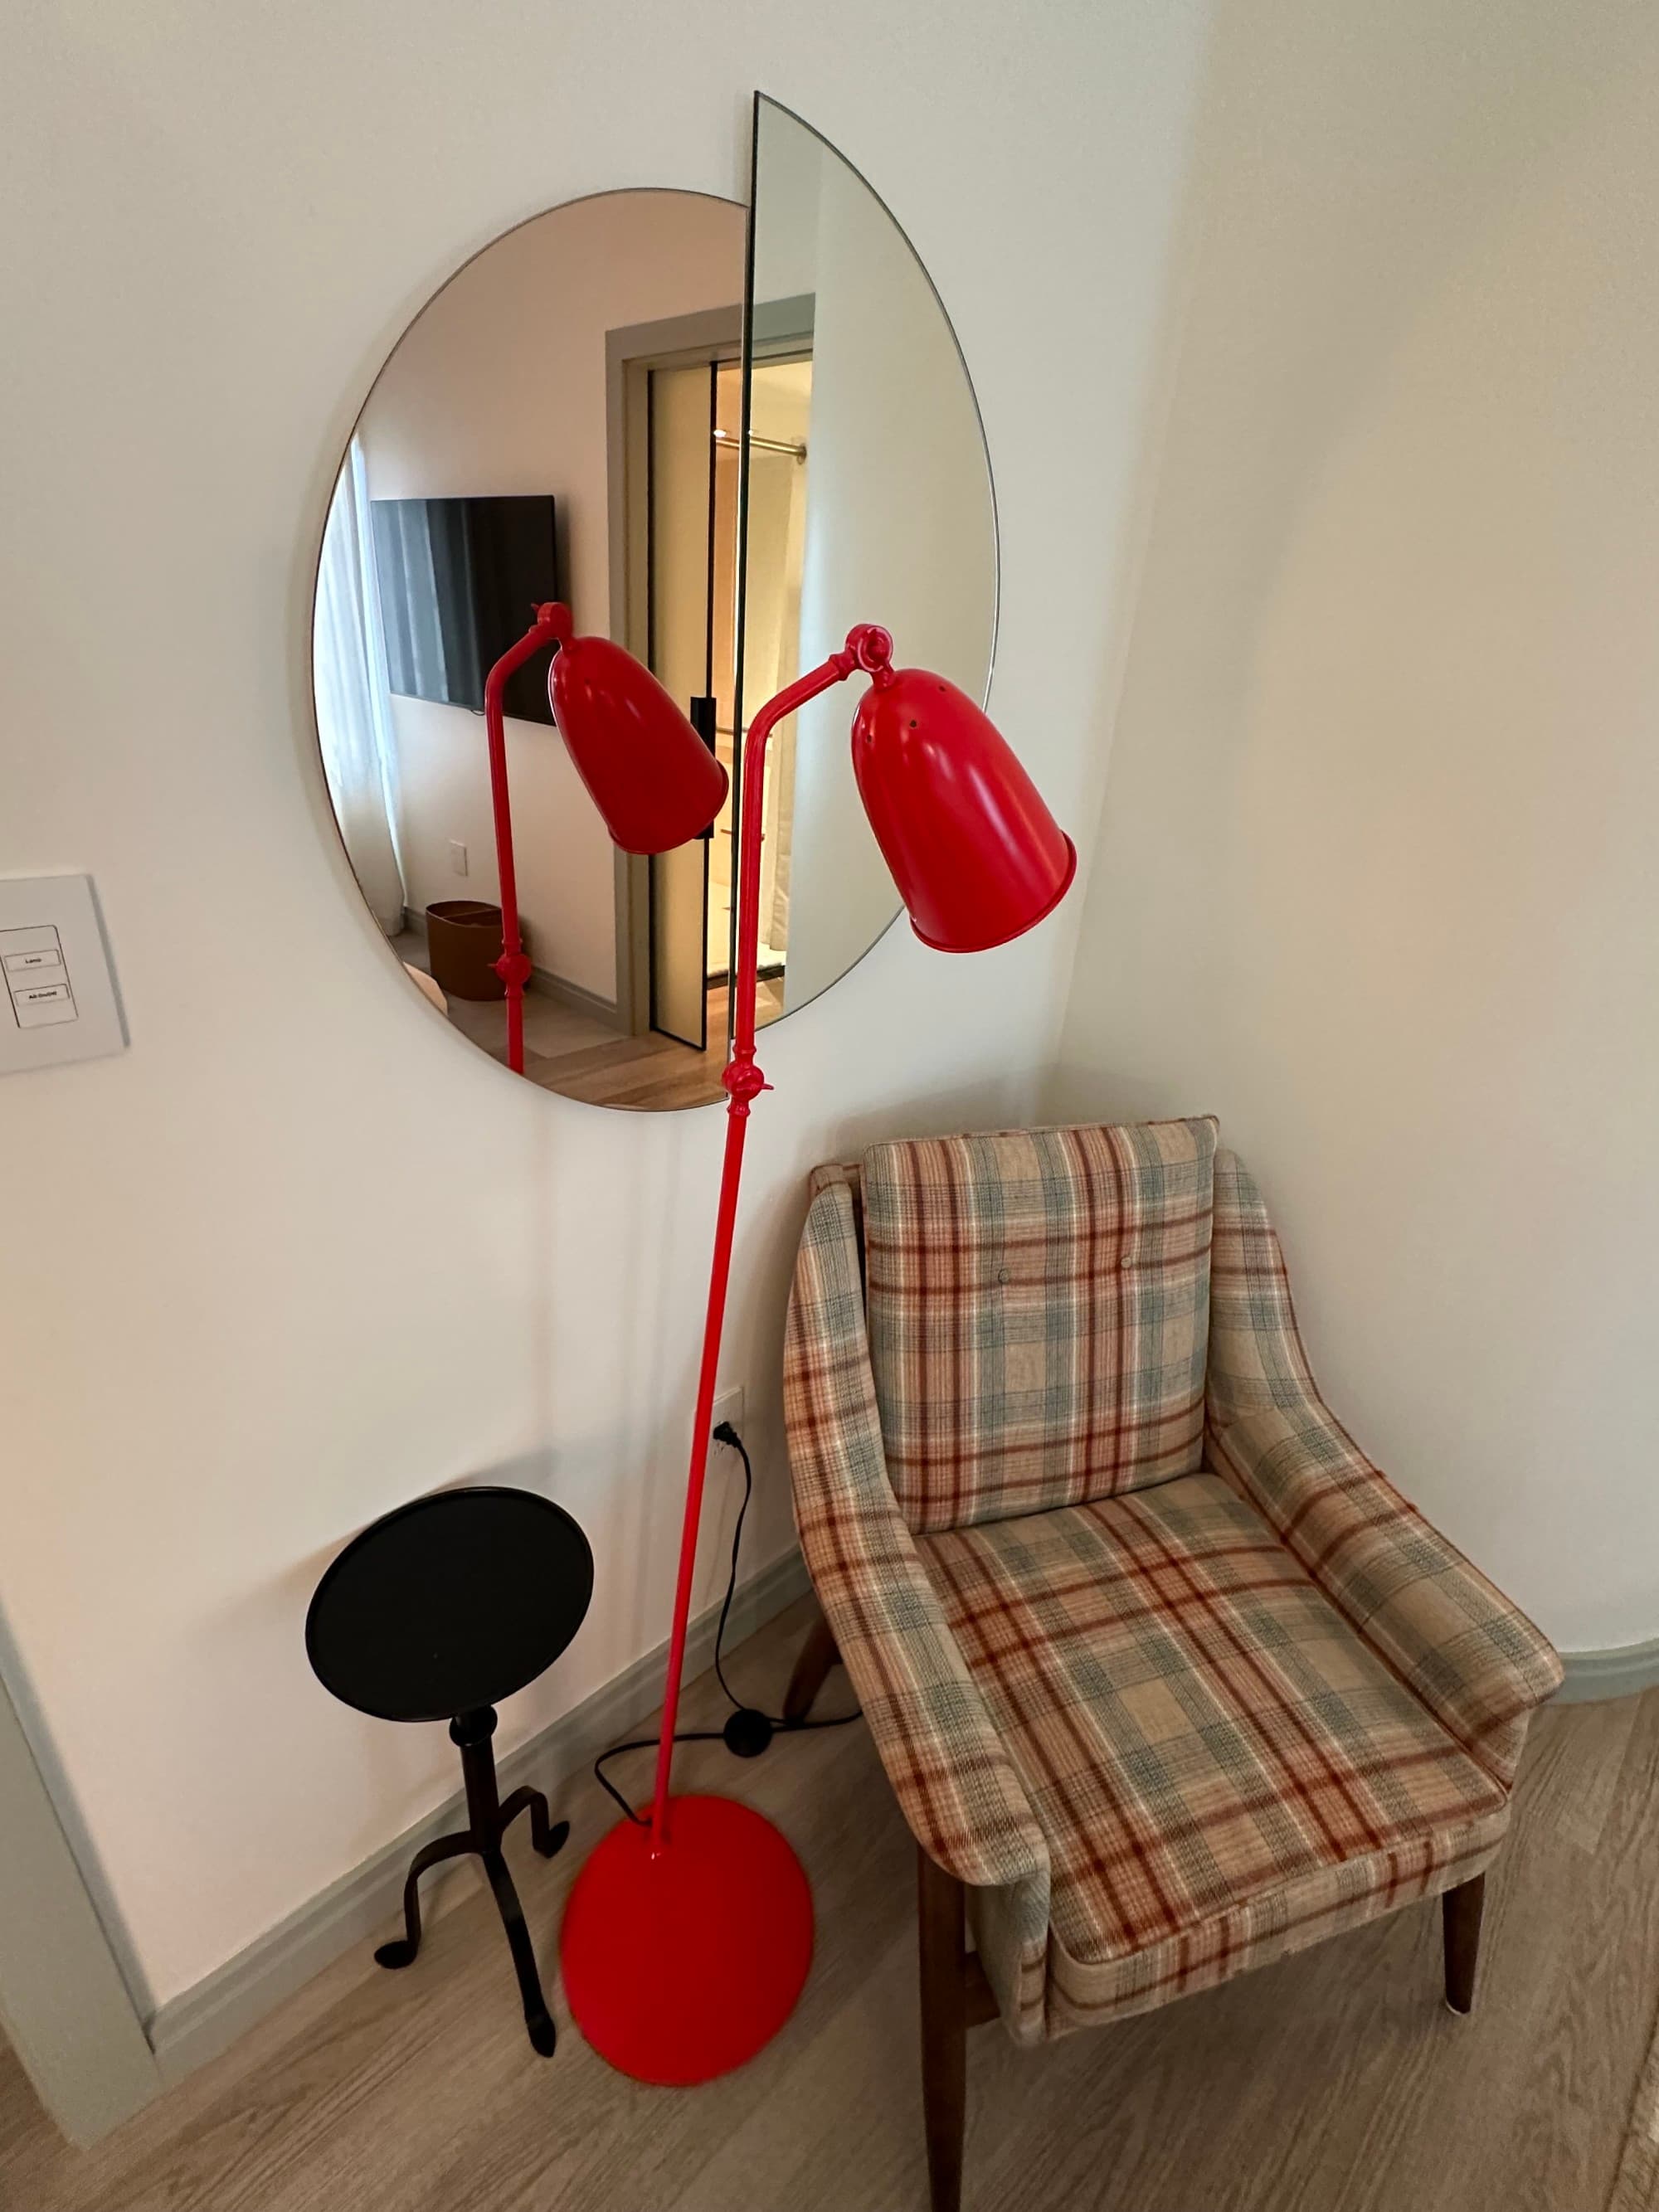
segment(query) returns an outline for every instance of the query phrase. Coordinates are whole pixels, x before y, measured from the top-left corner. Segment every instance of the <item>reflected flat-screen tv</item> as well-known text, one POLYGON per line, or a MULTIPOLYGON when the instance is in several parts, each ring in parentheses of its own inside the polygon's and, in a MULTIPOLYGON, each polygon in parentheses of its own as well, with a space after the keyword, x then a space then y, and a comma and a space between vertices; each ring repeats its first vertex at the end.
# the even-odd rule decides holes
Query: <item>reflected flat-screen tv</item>
MULTIPOLYGON (((391 690, 402 696, 483 710, 484 678, 495 659, 529 628, 536 605, 561 598, 556 545, 556 507, 553 496, 376 500, 371 502, 374 556, 391 690)), ((515 671, 504 690, 507 715, 551 724, 547 687, 550 647, 515 671)))

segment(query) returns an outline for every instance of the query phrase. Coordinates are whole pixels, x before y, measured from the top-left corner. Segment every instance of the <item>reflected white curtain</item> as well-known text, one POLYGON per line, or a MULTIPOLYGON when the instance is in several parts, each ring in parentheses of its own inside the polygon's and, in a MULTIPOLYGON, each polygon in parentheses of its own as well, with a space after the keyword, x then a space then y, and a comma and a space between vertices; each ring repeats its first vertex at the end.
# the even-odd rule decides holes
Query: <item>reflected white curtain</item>
POLYGON ((325 532, 319 578, 313 641, 314 694, 323 763, 333 807, 354 871, 375 920, 390 939, 404 929, 405 889, 396 837, 396 760, 380 606, 374 571, 371 521, 362 455, 355 438, 337 483, 325 532))

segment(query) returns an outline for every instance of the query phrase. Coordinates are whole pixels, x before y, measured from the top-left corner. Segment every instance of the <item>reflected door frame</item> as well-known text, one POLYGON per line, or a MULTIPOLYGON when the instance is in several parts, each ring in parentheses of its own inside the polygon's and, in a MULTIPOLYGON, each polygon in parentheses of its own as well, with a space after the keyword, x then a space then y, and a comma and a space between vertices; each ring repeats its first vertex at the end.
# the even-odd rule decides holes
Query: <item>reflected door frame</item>
MULTIPOLYGON (((745 708, 748 677, 746 660, 750 552, 750 461, 753 432, 754 374, 760 366, 814 360, 816 294, 805 293, 762 302, 754 297, 753 195, 758 189, 757 169, 751 160, 751 217, 746 283, 750 327, 743 357, 740 415, 741 471, 738 506, 738 549, 733 752, 730 810, 733 852, 738 851, 743 805, 743 747, 748 720, 745 708)), ((729 916, 728 975, 737 973, 738 917, 734 897, 729 916)), ((734 1034, 735 1011, 727 994, 727 1045, 734 1034)), ((761 1024, 775 1017, 757 1013, 761 1024)), ((757 130, 762 95, 757 94, 757 130)), ((793 731, 793 721, 781 726, 793 731)))
MULTIPOLYGON (((606 332, 610 591, 610 635, 647 665, 651 663, 649 550, 648 388, 651 374, 657 369, 743 362, 744 306, 738 301, 730 305, 606 332)), ((629 1036, 643 1036, 652 1029, 649 860, 617 852, 615 871, 617 1014, 629 1036)))

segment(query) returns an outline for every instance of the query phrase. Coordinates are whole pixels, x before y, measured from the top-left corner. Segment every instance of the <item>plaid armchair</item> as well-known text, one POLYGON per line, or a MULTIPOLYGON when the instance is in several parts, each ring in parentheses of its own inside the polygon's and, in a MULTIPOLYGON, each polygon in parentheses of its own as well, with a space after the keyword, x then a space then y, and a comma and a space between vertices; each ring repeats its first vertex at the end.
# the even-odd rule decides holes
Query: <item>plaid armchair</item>
POLYGON ((1279 1244, 1250 1177, 1206 1118, 889 1143, 814 1176, 789 1310, 784 1385, 797 1528, 824 1618, 802 1654, 786 1710, 801 1718, 836 1657, 846 1665, 920 1853, 924 2087, 934 2207, 953 2212, 959 2198, 966 2027, 996 2014, 1021 2045, 1147 2010, 1421 1899, 1445 1893, 1448 2001, 1470 2008, 1484 1871, 1499 1846, 1529 1714, 1559 1686, 1559 1662, 1541 1634, 1414 1510, 1354 1444, 1319 1398, 1298 1335, 1279 1244))

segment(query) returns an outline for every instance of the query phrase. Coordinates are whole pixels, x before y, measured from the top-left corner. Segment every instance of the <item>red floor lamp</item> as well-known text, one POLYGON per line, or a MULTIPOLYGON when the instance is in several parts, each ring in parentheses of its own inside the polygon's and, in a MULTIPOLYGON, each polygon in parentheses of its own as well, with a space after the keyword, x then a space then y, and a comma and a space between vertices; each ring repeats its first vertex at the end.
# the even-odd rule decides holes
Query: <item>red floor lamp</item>
MULTIPOLYGON (((568 1899, 560 1942, 564 1984, 572 2014, 590 2045, 621 2071, 647 2082, 685 2085, 714 2077, 754 2057, 790 2015, 811 1966, 814 1922, 808 1880, 783 1835, 755 1810, 723 1796, 670 1794, 672 1762, 745 1131, 752 1100, 769 1086, 755 1060, 764 752, 774 726, 816 695, 861 671, 871 681, 852 724, 854 773, 866 814, 918 935, 935 950, 971 952, 1000 945, 1030 929, 1060 902, 1075 872, 1075 852, 989 718, 953 684, 921 670, 893 668, 891 636, 876 625, 858 625, 839 651, 779 694, 753 718, 744 744, 734 1043, 722 1079, 728 1096, 726 1135, 653 1802, 649 1817, 623 1820, 592 1850, 568 1899)), ((599 695, 559 684, 562 650, 552 663, 555 714, 578 762, 603 756, 616 731, 599 695)))
POLYGON ((703 833, 725 802, 727 774, 653 675, 628 652, 602 636, 574 637, 569 609, 557 602, 538 605, 531 629, 494 664, 485 681, 484 707, 502 925, 502 953, 492 965, 505 984, 508 1066, 524 1073, 523 994, 532 969, 521 935, 505 744, 503 697, 507 678, 550 643, 556 646, 548 679, 550 703, 568 750, 614 842, 626 852, 644 855, 665 852, 703 833))

